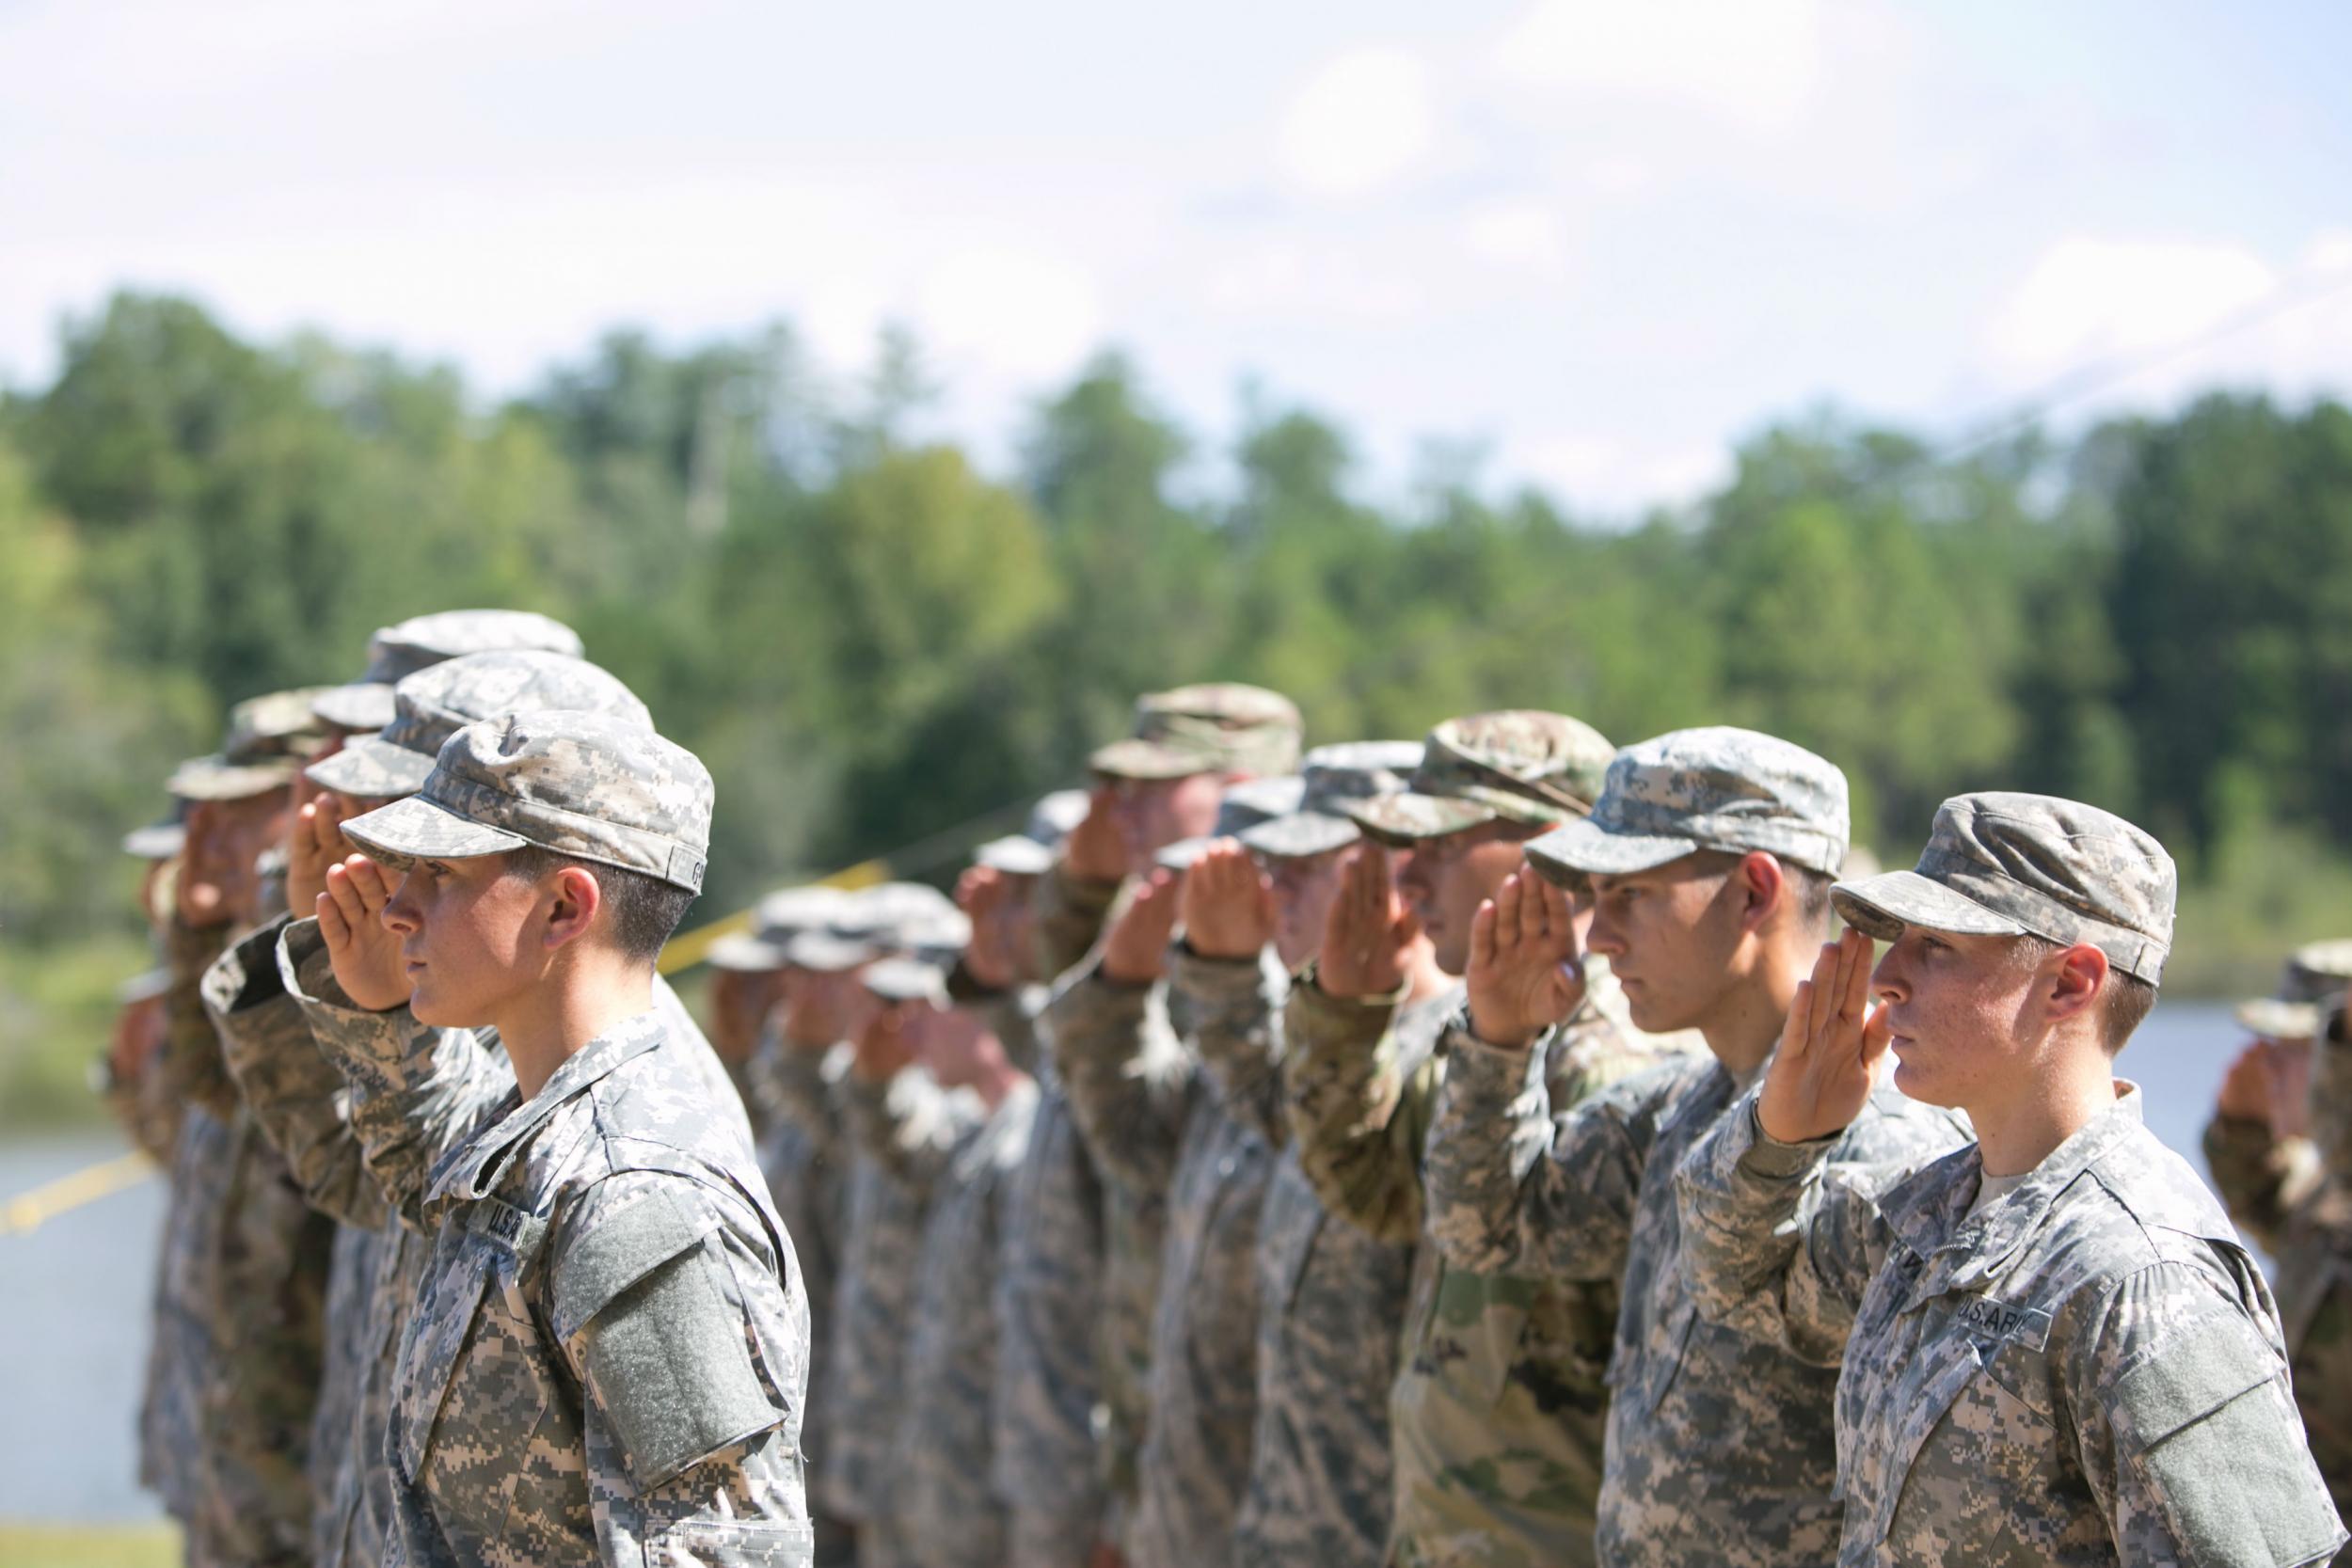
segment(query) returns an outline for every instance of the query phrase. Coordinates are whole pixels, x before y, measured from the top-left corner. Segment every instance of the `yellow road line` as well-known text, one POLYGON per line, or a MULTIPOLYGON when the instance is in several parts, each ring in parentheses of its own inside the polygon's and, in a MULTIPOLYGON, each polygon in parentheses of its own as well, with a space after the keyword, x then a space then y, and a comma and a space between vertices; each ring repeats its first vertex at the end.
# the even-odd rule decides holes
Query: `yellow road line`
POLYGON ((155 1167, 143 1152, 134 1151, 51 1180, 11 1199, 0 1211, 0 1235, 28 1233, 50 1218, 130 1187, 152 1173, 155 1167))

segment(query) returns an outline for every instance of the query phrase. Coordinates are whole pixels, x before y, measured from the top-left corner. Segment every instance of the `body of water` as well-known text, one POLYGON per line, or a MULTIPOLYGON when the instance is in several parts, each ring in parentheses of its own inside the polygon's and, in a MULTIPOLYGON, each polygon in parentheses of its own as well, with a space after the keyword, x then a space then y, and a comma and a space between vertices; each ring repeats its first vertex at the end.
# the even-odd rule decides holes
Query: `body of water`
MULTIPOLYGON (((140 1520, 159 1513, 154 1499, 136 1486, 135 1426, 143 1371, 164 1189, 160 1175, 52 1220, 28 1235, 0 1236, 0 1518, 97 1521, 140 1520)), ((2119 1071, 2143 1085, 2151 1129, 2202 1167, 2197 1145, 2227 1062, 2243 1037, 2225 1004, 2161 1003, 2119 1060, 2119 1071)), ((122 1152, 122 1141, 108 1132, 53 1137, 18 1135, 0 1148, 0 1201, 122 1152)))

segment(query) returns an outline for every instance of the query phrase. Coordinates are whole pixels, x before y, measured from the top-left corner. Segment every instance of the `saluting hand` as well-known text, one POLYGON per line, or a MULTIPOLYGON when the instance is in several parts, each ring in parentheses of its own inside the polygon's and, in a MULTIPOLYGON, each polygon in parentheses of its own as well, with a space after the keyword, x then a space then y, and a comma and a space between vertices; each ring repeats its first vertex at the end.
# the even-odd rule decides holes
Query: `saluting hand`
POLYGON ((1101 966, 1105 978, 1124 985, 1148 985, 1157 980, 1165 974, 1167 949, 1179 915, 1184 878, 1163 867, 1154 870, 1108 930, 1101 966))
POLYGON ((1804 1143, 1839 1132, 1852 1122, 1867 1102, 1892 1037, 1885 1008, 1869 1009, 1869 980, 1874 956, 1873 942, 1859 931, 1849 929, 1836 942, 1824 944, 1810 979, 1798 985, 1776 1053, 1759 1095, 1758 1118, 1766 1134, 1783 1143, 1804 1143))
POLYGON ((1505 1049, 1523 1050, 1546 1029, 1567 1018, 1583 1000, 1584 985, 1571 907, 1565 893, 1530 869, 1507 877, 1493 897, 1482 904, 1473 920, 1465 978, 1471 1028, 1481 1041, 1505 1049))
POLYGON ((1256 957, 1272 939, 1276 920, 1271 887, 1253 858, 1238 842, 1229 838, 1213 843, 1184 875, 1181 898, 1182 918, 1189 946, 1202 958, 1238 959, 1256 957))
POLYGON ((287 907, 297 911, 313 908, 317 897, 326 892, 327 868, 356 852, 339 831, 343 813, 337 797, 323 792, 301 805, 294 815, 288 841, 287 907))
POLYGON ((955 901, 970 922, 971 937, 963 956, 963 965, 974 980, 994 991, 1009 989, 1017 982, 1019 970, 1007 942, 1003 911, 1010 892, 1001 873, 991 867, 973 865, 961 874, 955 891, 955 901))
POLYGON ((364 855, 355 854, 325 869, 325 892, 314 898, 314 908, 337 981, 357 1007, 370 1011, 384 1011, 407 1003, 410 991, 399 937, 385 927, 380 917, 392 891, 383 869, 364 855))
POLYGON ((1064 847, 1064 865, 1073 876, 1097 881, 1118 881, 1125 876, 1128 863, 1126 843, 1117 822, 1117 792, 1108 784, 1099 784, 1090 791, 1088 813, 1067 836, 1064 847))
POLYGON ((1418 920, 1396 894, 1391 879, 1388 856, 1382 847, 1367 838, 1349 850, 1343 866, 1342 886, 1327 913, 1317 968, 1317 985, 1331 997, 1357 999, 1386 995, 1403 986, 1407 958, 1421 933, 1418 920))
POLYGON ((913 1047, 905 1027, 909 1009, 905 1004, 892 1004, 879 1006, 857 1034, 850 1071, 855 1077, 869 1083, 888 1082, 914 1062, 913 1047))

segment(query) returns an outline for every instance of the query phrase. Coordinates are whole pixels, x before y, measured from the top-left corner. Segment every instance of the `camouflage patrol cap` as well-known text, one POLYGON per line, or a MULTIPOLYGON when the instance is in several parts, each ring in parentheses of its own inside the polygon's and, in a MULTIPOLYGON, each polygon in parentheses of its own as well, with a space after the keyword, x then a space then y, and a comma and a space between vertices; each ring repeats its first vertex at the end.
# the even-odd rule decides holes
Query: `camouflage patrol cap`
POLYGON ((2277 1040, 2317 1038, 2328 1006, 2343 996, 2352 978, 2352 940, 2311 943, 2296 950, 2286 962, 2275 995, 2243 1002, 2235 1009, 2236 1022, 2258 1037, 2277 1040))
POLYGON ((1527 860, 1550 879, 1574 884, 1588 875, 1626 875, 1660 866, 1704 849, 1741 854, 1761 850, 1820 875, 1836 875, 1846 856, 1850 831, 1847 780, 1841 770, 1814 753, 1783 739, 1745 729, 1719 726, 1677 731, 1628 747, 1611 762, 1591 815, 1532 841, 1526 847, 1527 860))
POLYGON ((1589 810, 1614 749, 1597 730, 1566 715, 1534 710, 1501 710, 1443 721, 1430 733, 1406 790, 1345 805, 1344 810, 1374 840, 1398 847, 1459 832, 1500 819, 1525 824, 1550 824, 1581 817, 1589 810))
POLYGON ((945 1006, 947 1001, 946 971, 938 965, 914 958, 895 956, 879 958, 866 968, 859 976, 860 983, 878 999, 887 1004, 924 1002, 945 1006))
POLYGON ((168 792, 183 800, 233 800, 262 794, 290 784, 302 764, 329 743, 327 728, 311 710, 320 688, 286 689, 234 705, 219 752, 182 763, 167 782, 168 792))
POLYGON ((414 793, 432 770, 442 744, 466 724, 512 714, 551 709, 606 714, 649 731, 652 718, 643 703, 615 676, 580 658, 550 652, 504 650, 456 656, 405 677, 393 689, 397 712, 378 736, 354 737, 340 751, 304 770, 312 782, 349 797, 389 799, 414 793))
POLYGON ((1040 876, 1050 867, 1055 851, 1089 809, 1087 791, 1069 788, 1049 793, 1036 803, 1022 832, 990 840, 974 850, 975 863, 1010 875, 1040 876))
POLYGON ((1424 752, 1423 745, 1407 741, 1364 741, 1319 747, 1308 753, 1302 766, 1300 800, 1295 810, 1249 828, 1238 834, 1244 846, 1260 854, 1279 859, 1305 859, 1347 847, 1361 835, 1357 822, 1344 812, 1351 805, 1403 792, 1424 752))
POLYGON ((580 637, 570 628, 542 614, 504 610, 469 610, 438 612, 416 617, 378 629, 370 639, 367 669, 357 681, 323 690, 312 705, 322 720, 349 732, 379 731, 395 720, 393 687, 408 676, 449 658, 495 650, 535 650, 578 657, 583 652, 580 637))
POLYGON ((425 858, 453 859, 508 852, 527 845, 642 874, 699 893, 705 870, 713 798, 712 780, 696 756, 644 727, 607 714, 547 710, 472 723, 450 737, 419 793, 343 824, 342 833, 373 857, 399 870, 425 858))
POLYGON ((1094 773, 1113 778, 1145 781, 1181 778, 1205 772, 1267 777, 1291 773, 1297 766, 1302 722, 1295 705, 1279 693, 1252 685, 1222 683, 1185 687, 1139 698, 1134 736, 1099 748, 1089 760, 1094 773))
POLYGON ((713 969, 749 973, 763 973, 787 967, 791 941, 805 932, 818 930, 844 908, 851 895, 840 889, 821 883, 781 890, 763 897, 754 909, 750 930, 726 936, 712 945, 706 960, 713 969))
POLYGON ((120 846, 124 853, 137 859, 158 861, 168 860, 180 854, 185 847, 185 824, 175 816, 135 829, 122 837, 120 846))
POLYGON ((2103 810, 2063 799, 2021 793, 1989 792, 1954 797, 1941 804, 1916 868, 1834 885, 1832 899, 1846 923, 1872 938, 1894 941, 1907 925, 1966 935, 2036 936, 2065 945, 2087 943, 2100 949, 2115 968, 2157 985, 2172 935, 2176 883, 2174 863, 2159 843, 2140 829, 2103 810))
POLYGON ((820 974, 837 974, 853 970, 879 958, 881 950, 872 942, 858 937, 842 936, 828 928, 803 932, 787 940, 783 949, 787 966, 820 974))
POLYGON ((1156 865, 1177 873, 1187 869, 1219 838, 1239 836, 1253 828, 1296 811, 1303 793, 1303 779, 1295 776, 1244 780, 1224 789, 1215 827, 1210 834, 1181 840, 1162 847, 1154 856, 1156 865))

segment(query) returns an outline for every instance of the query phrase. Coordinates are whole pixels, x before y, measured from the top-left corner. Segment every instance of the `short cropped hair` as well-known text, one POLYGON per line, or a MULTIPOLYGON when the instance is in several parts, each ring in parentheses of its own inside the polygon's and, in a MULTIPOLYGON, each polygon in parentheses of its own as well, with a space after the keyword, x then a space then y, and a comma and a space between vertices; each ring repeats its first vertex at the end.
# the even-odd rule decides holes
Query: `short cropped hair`
POLYGON ((509 852, 502 870, 505 877, 533 880, 571 866, 594 875, 611 916, 614 941, 626 957, 636 962, 652 963, 678 927, 697 895, 693 892, 648 875, 528 845, 509 852))
MULTIPOLYGON (((2101 1019, 2103 1042, 2108 1056, 2117 1054, 2149 1015, 2158 995, 2156 986, 2110 964, 2103 991, 2101 1019)), ((2021 968, 2034 968, 2067 945, 2033 934, 2014 938, 2010 949, 2014 962, 2021 968)))
MULTIPOLYGON (((1784 857, 1774 855, 1788 892, 1790 906, 1802 927, 1826 935, 1832 913, 1831 891, 1834 878, 1793 863, 1784 857)), ((1751 851, 1702 850, 1697 853, 1706 858, 1706 863, 1727 876, 1740 864, 1751 851)))

